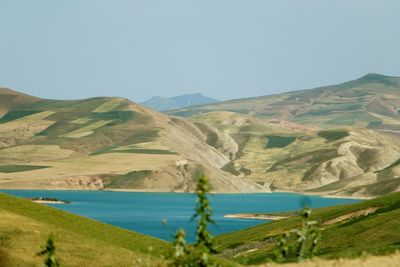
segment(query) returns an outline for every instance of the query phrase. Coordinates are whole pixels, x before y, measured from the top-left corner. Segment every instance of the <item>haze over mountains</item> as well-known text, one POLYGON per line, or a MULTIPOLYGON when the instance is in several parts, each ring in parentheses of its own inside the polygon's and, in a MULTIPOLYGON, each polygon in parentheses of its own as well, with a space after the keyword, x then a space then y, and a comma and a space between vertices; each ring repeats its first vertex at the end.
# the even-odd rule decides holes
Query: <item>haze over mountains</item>
POLYGON ((220 101, 203 95, 199 93, 194 94, 188 94, 179 96, 171 97, 166 97, 156 96, 148 100, 141 103, 140 104, 158 111, 165 111, 169 110, 182 108, 190 106, 197 105, 207 104, 219 102, 220 101))
POLYGON ((203 172, 210 176, 214 192, 256 192, 278 190, 353 196, 374 196, 400 190, 400 78, 370 73, 362 78, 342 84, 269 96, 234 100, 177 109, 163 114, 149 109, 125 99, 100 97, 81 100, 47 100, 25 95, 8 89, 0 89, 0 188, 91 189, 166 191, 193 191, 198 173, 203 172))

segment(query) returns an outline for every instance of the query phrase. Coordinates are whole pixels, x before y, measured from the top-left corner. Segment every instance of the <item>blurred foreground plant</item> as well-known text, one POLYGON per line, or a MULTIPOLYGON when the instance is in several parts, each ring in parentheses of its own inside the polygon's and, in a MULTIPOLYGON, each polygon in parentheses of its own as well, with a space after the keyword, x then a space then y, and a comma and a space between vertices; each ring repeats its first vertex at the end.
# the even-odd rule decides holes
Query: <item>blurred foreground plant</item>
POLYGON ((46 256, 42 266, 47 267, 59 267, 60 265, 56 257, 55 256, 55 250, 56 250, 54 242, 53 237, 50 235, 47 240, 47 241, 46 245, 42 248, 43 249, 36 254, 39 256, 46 256))
POLYGON ((200 175, 196 190, 196 204, 195 213, 192 218, 192 220, 198 218, 198 224, 196 230, 196 243, 192 246, 187 246, 185 239, 185 231, 182 229, 178 230, 175 235, 174 246, 174 252, 172 262, 172 266, 179 267, 202 267, 219 266, 210 257, 211 254, 216 252, 213 242, 213 238, 208 229, 208 225, 216 223, 212 219, 212 210, 209 202, 207 196, 210 190, 208 179, 205 175, 200 175))
POLYGON ((306 259, 311 258, 315 255, 318 243, 320 238, 320 234, 316 226, 318 222, 309 220, 311 213, 311 209, 306 208, 302 212, 302 223, 301 228, 290 231, 278 238, 276 245, 277 246, 276 261, 280 262, 289 260, 294 258, 298 261, 302 261, 306 259))

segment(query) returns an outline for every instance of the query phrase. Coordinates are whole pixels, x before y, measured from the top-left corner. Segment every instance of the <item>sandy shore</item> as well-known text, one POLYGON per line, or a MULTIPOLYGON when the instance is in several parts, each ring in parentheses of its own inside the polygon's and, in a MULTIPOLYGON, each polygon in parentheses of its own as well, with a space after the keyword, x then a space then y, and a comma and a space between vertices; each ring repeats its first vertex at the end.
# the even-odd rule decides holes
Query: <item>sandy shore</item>
MULTIPOLYGON (((106 188, 102 189, 94 188, 81 188, 59 187, 54 187, 50 188, 46 187, 42 188, 31 187, 27 188, 21 188, 15 187, 5 188, 0 185, 0 189, 7 190, 36 190, 51 191, 55 190, 66 191, 98 191, 121 192, 136 192, 159 193, 193 193, 195 192, 179 191, 171 191, 164 189, 124 189, 106 188)), ((295 194, 315 196, 319 196, 323 198, 351 199, 355 199, 364 200, 372 199, 375 197, 355 196, 349 196, 326 194, 294 191, 278 190, 275 191, 270 191, 248 192, 240 192, 242 193, 234 192, 212 191, 211 190, 210 194, 260 194, 283 193, 290 193, 295 194)))
POLYGON ((293 191, 279 190, 275 190, 277 191, 272 191, 272 193, 276 192, 285 193, 291 193, 303 195, 318 196, 319 196, 323 198, 327 198, 346 199, 353 199, 366 200, 375 198, 376 197, 357 196, 336 195, 332 194, 325 193, 319 193, 305 192, 293 191))
POLYGON ((375 198, 373 197, 366 197, 350 196, 345 196, 329 195, 322 195, 320 196, 324 198, 328 198, 345 199, 352 199, 367 200, 375 198))
POLYGON ((41 200, 32 200, 32 202, 42 204, 67 204, 66 202, 62 201, 57 201, 41 200))
POLYGON ((267 220, 273 220, 273 221, 285 219, 290 218, 289 216, 279 216, 275 215, 257 214, 228 214, 223 216, 226 218, 231 218, 248 219, 267 220))

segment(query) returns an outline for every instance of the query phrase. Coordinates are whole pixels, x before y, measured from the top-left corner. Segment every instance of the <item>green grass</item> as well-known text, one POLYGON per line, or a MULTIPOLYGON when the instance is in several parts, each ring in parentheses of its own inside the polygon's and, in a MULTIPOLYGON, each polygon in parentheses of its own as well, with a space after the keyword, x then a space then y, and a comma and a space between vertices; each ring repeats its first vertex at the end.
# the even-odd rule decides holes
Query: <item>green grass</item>
POLYGON ((318 166, 323 162, 329 160, 338 156, 337 149, 319 149, 315 150, 309 152, 301 153, 289 158, 284 158, 274 163, 266 172, 271 172, 279 170, 285 168, 291 168, 299 166, 307 167, 305 165, 306 163, 309 169, 303 176, 304 179, 309 175, 313 173, 318 166))
POLYGON ((319 127, 328 127, 344 125, 349 125, 366 126, 373 121, 372 127, 377 124, 377 118, 368 112, 371 112, 388 116, 397 119, 397 115, 393 108, 397 108, 394 103, 398 102, 400 96, 399 89, 400 87, 399 78, 370 74, 358 79, 334 85, 321 87, 307 90, 293 91, 281 94, 239 99, 198 106, 171 111, 169 114, 178 116, 187 117, 195 116, 199 114, 215 111, 231 111, 239 113, 251 114, 256 117, 267 119, 280 119, 307 125, 319 127), (389 94, 396 98, 390 99, 382 97, 382 95, 389 94))
POLYGON ((238 145, 238 151, 236 154, 236 158, 240 158, 243 157, 244 153, 243 151, 245 147, 247 142, 250 140, 251 136, 252 135, 248 133, 244 133, 241 132, 234 134, 233 133, 232 137, 238 145))
POLYGON ((400 159, 397 160, 390 165, 380 171, 381 172, 392 168, 396 166, 400 165, 400 159))
POLYGON ((312 109, 301 116, 313 115, 311 116, 318 116, 332 114, 333 112, 342 111, 346 112, 347 111, 361 110, 363 103, 330 103, 317 108, 312 109))
POLYGON ((90 118, 104 120, 116 120, 121 122, 135 119, 135 117, 140 116, 142 116, 140 114, 133 111, 110 111, 108 112, 93 112, 90 114, 90 118))
POLYGON ((164 252, 168 252, 170 247, 168 243, 161 240, 127 230, 102 223, 76 215, 61 211, 57 209, 50 207, 36 204, 26 200, 0 193, 0 209, 6 210, 18 214, 28 217, 37 221, 63 228, 83 235, 89 237, 102 240, 128 249, 139 251, 144 253, 148 253, 148 247, 152 245, 155 250, 151 254, 158 255, 164 252))
POLYGON ((108 188, 137 188, 138 184, 143 181, 146 177, 152 174, 152 171, 148 170, 143 170, 145 171, 134 171, 124 175, 110 176, 106 176, 102 178, 105 187, 108 188))
POLYGON ((124 149, 119 149, 107 148, 90 154, 91 156, 96 155, 110 153, 129 153, 146 154, 150 154, 169 155, 177 155, 177 153, 169 150, 157 149, 144 149, 140 148, 124 149))
POLYGON ((34 170, 46 168, 49 168, 49 166, 45 166, 29 165, 0 165, 0 173, 6 173, 21 172, 34 170))
POLYGON ((219 147, 220 149, 221 145, 219 138, 219 135, 215 132, 209 128, 209 127, 202 123, 194 123, 203 133, 207 135, 206 143, 211 146, 218 149, 219 147))
POLYGON ((114 140, 115 143, 119 143, 121 145, 128 145, 140 143, 145 142, 150 142, 155 140, 159 135, 160 129, 151 127, 143 128, 135 128, 136 121, 131 123, 122 123, 118 125, 111 127, 103 129, 102 133, 108 137, 114 140))
POLYGON ((213 132, 209 131, 211 132, 208 132, 207 136, 206 143, 214 147, 218 148, 217 145, 218 145, 219 137, 217 133, 213 132))
POLYGON ((398 86, 398 84, 392 79, 395 77, 386 76, 379 74, 373 73, 369 73, 361 78, 360 81, 366 83, 380 83, 384 84, 388 86, 398 86))
POLYGON ((318 136, 323 138, 329 141, 335 141, 343 138, 348 136, 350 134, 346 131, 341 131, 325 130, 327 131, 322 131, 318 132, 318 136))
POLYGON ((129 108, 129 101, 124 101, 120 102, 112 98, 93 98, 89 99, 60 101, 58 100, 44 100, 19 107, 20 110, 33 111, 51 110, 56 112, 45 118, 56 122, 38 134, 31 142, 35 144, 60 144, 64 147, 78 152, 82 152, 82 144, 85 144, 85 153, 91 153, 97 151, 104 150, 110 146, 121 146, 144 142, 149 142, 157 138, 160 130, 152 124, 153 118, 147 114, 129 110, 124 110, 129 108), (107 105, 119 102, 117 110, 105 111, 114 106, 107 105), (102 105, 101 110, 107 112, 92 112, 102 105))
POLYGON ((148 154, 154 154, 171 155, 177 155, 177 153, 169 150, 157 149, 145 149, 137 148, 134 148, 130 149, 126 149, 112 150, 106 153, 129 153, 148 154))
MULTIPOLYGON (((113 248, 118 254, 118 250, 123 255, 130 251, 144 255, 148 255, 155 259, 161 259, 170 253, 172 245, 159 239, 102 223, 50 207, 34 203, 30 201, 0 193, 0 211, 8 212, 23 217, 16 217, 21 219, 26 218, 37 223, 28 226, 43 226, 44 229, 49 228, 57 232, 56 245, 64 247, 58 254, 67 253, 62 257, 71 262, 76 259, 68 257, 68 253, 72 253, 73 248, 68 247, 69 243, 63 243, 63 240, 69 240, 71 236, 79 238, 77 241, 82 245, 82 253, 77 255, 73 255, 73 257, 88 257, 84 253, 93 243, 99 245, 98 249, 109 248, 113 248), (149 250, 150 246, 153 249, 149 250)), ((31 240, 25 240, 24 236, 12 235, 8 231, 3 233, 4 229, 0 229, 0 238, 5 236, 1 242, 8 242, 8 240, 4 241, 4 239, 19 239, 22 243, 17 242, 14 249, 16 250, 21 247, 25 246, 25 242, 31 242, 31 240)), ((34 261, 34 253, 44 244, 30 244, 35 247, 29 247, 32 252, 31 256, 34 261)), ((9 225, 9 227, 15 229, 11 231, 27 231, 29 229, 19 228, 18 222, 14 222, 14 225, 9 225)), ((118 266, 118 259, 120 255, 115 254, 114 263, 109 262, 109 266, 118 266)), ((89 266, 103 266, 107 264, 93 261, 89 266)), ((7 246, 0 248, 0 252, 13 253, 13 251, 7 251, 7 246)), ((64 261, 64 266, 70 266, 64 261)))
POLYGON ((113 99, 109 101, 104 103, 96 108, 93 112, 108 112, 118 108, 123 102, 119 99, 113 99))
POLYGON ((89 124, 70 132, 68 132, 60 136, 61 137, 68 137, 73 138, 80 137, 79 135, 83 133, 92 133, 99 128, 107 126, 111 121, 109 120, 100 120, 89 124))
POLYGON ((88 125, 88 123, 84 124, 78 124, 72 123, 73 120, 77 119, 77 117, 71 117, 71 122, 70 121, 66 120, 61 120, 56 122, 38 134, 38 136, 50 138, 56 138, 61 135, 66 133, 74 131, 78 129, 84 125, 88 125))
POLYGON ((0 123, 3 123, 11 121, 27 116, 35 114, 41 112, 38 110, 12 110, 2 117, 0 119, 0 123))
POLYGON ((365 126, 369 124, 369 123, 373 121, 377 121, 377 118, 364 111, 354 111, 356 112, 351 112, 343 113, 339 116, 334 119, 330 120, 326 122, 327 124, 336 125, 358 125, 365 126))
MULTIPOLYGON (((389 194, 389 193, 393 192, 394 188, 399 188, 400 186, 400 178, 396 178, 394 179, 390 179, 380 180, 376 183, 370 184, 366 186, 362 187, 355 187, 348 190, 347 190, 351 195, 351 193, 361 189, 368 194, 376 196, 381 195, 389 194)), ((382 178, 378 176, 379 177, 378 179, 382 178)))
POLYGON ((268 140, 266 145, 265 148, 283 148, 287 146, 296 140, 296 137, 286 136, 266 136, 268 140))
MULTIPOLYGON (((390 253, 400 248, 400 211, 400 193, 395 193, 355 204, 314 209, 310 219, 318 221, 318 227, 321 232, 321 238, 318 250, 317 255, 324 258, 353 257, 358 257, 364 253, 379 254, 383 254, 390 253), (345 220, 328 225, 322 224, 327 221, 351 213, 371 207, 379 207, 377 211, 371 214, 345 220)), ((275 249, 274 240, 280 235, 292 229, 300 227, 301 221, 299 217, 296 217, 264 224, 243 230, 218 236, 217 238, 218 250, 227 252, 230 249, 235 248, 237 252, 248 243, 254 246, 261 244, 257 250, 237 256, 232 255, 228 258, 243 264, 259 264, 268 261, 273 254, 275 249)))
POLYGON ((204 113, 210 112, 207 110, 201 109, 203 110, 190 110, 172 111, 167 113, 170 115, 182 117, 190 117, 204 113))
MULTIPOLYGON (((50 234, 54 237, 56 248, 56 255, 60 260, 62 266, 93 266, 97 267, 106 266, 145 266, 149 267, 154 266, 160 267, 167 266, 166 258, 170 257, 173 251, 172 245, 162 240, 79 216, 44 205, 33 203, 32 201, 0 193, 0 249, 0 266, 18 267, 23 266, 41 266, 42 259, 35 256, 50 234)), ((235 266, 237 265, 222 258, 212 257, 222 266, 235 266)), ((140 176, 142 174, 131 174, 140 176)))
POLYGON ((378 128, 383 124, 383 121, 379 119, 380 120, 371 121, 368 123, 367 128, 373 129, 378 128))

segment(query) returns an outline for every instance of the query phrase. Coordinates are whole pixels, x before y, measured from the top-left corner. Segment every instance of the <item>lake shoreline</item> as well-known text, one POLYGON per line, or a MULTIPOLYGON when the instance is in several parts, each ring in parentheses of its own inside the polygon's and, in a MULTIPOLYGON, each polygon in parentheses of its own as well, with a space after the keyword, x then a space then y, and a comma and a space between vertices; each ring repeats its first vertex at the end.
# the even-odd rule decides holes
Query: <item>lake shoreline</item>
MULTIPOLYGON (((187 232, 187 242, 195 242, 196 224, 191 221, 196 203, 195 195, 191 193, 158 193, 144 192, 132 193, 105 191, 59 190, 0 190, 0 191, 26 199, 40 199, 40 205, 55 206, 59 209, 126 229, 159 238, 167 241, 171 241, 176 230, 182 228, 187 232), (58 202, 63 200, 70 201, 70 204, 62 204, 58 202), (44 202, 52 199, 51 203, 44 202), (163 224, 164 219, 168 224, 163 224)), ((277 192, 266 194, 213 194, 209 196, 213 212, 213 218, 218 226, 210 226, 213 235, 218 235, 253 227, 259 224, 283 218, 278 216, 292 216, 293 211, 298 210, 300 202, 306 197, 299 194, 277 192), (228 218, 224 215, 245 214, 253 214, 263 214, 263 217, 255 216, 246 219, 236 218, 228 218)), ((313 208, 355 203, 359 200, 334 199, 322 198, 318 196, 308 196, 313 208)))
POLYGON ((56 198, 42 197, 34 197, 32 198, 26 198, 29 200, 35 203, 42 204, 68 204, 72 202, 68 201, 62 200, 56 198))
MULTIPOLYGON (((145 193, 157 193, 190 194, 194 194, 194 192, 180 191, 172 191, 160 190, 154 189, 156 190, 140 189, 81 189, 61 188, 53 189, 55 188, 48 189, 34 188, 27 189, 29 188, 0 188, 0 192, 2 190, 8 191, 7 190, 36 191, 74 191, 81 192, 79 191, 94 192, 122 192, 145 193)), ((287 193, 293 194, 297 194, 307 196, 318 196, 322 198, 341 199, 346 199, 367 200, 372 199, 375 197, 357 196, 335 195, 329 194, 325 194, 305 192, 292 191, 278 190, 273 191, 248 192, 210 192, 210 195, 231 195, 238 194, 236 195, 259 194, 287 193)))
POLYGON ((291 191, 281 190, 278 190, 270 192, 273 193, 273 192, 280 193, 291 193, 303 195, 308 196, 318 196, 322 198, 341 199, 350 199, 363 200, 367 200, 375 198, 376 197, 359 196, 355 196, 339 195, 329 194, 325 193, 325 194, 320 193, 304 192, 291 191))
POLYGON ((31 200, 32 202, 40 204, 67 204, 67 202, 63 201, 56 201, 40 200, 31 200))
POLYGON ((227 214, 222 217, 226 218, 243 219, 265 220, 276 221, 290 218, 290 216, 269 215, 263 214, 253 213, 249 213, 247 214, 227 214))

